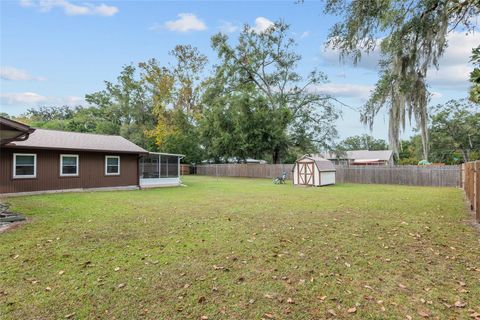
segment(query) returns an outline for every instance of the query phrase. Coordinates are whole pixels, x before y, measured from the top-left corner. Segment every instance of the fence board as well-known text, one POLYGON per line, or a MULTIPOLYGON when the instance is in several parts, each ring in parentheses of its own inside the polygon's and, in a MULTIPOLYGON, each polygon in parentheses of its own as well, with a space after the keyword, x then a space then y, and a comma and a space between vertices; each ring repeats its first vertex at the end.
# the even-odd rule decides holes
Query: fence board
POLYGON ((480 222, 480 161, 475 161, 463 164, 463 188, 465 192, 468 201, 469 201, 471 208, 475 213, 477 222, 480 222))
MULTIPOLYGON (((461 166, 336 166, 336 179, 337 183, 387 184, 413 185, 422 186, 431 186, 462 187, 461 166)), ((283 172, 287 172, 287 177, 290 177, 293 166, 293 164, 212 164, 208 165, 197 165, 196 170, 197 174, 201 175, 218 176, 241 177, 264 178, 272 178, 282 175, 283 172)))

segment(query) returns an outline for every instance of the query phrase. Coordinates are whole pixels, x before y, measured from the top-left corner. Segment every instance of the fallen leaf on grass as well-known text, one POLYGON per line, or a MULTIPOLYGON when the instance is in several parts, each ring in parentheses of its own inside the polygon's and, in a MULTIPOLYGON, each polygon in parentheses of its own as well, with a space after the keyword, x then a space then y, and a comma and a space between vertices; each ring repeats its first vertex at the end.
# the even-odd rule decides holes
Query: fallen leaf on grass
POLYGON ((66 272, 64 270, 60 270, 58 273, 60 275, 62 275, 66 272))
POLYGON ((399 283, 398 286, 403 289, 406 289, 407 287, 401 283, 399 283))
POLYGON ((263 316, 266 318, 271 319, 275 318, 274 317, 273 314, 269 313, 265 313, 263 316))
POLYGON ((430 313, 427 311, 419 311, 418 314, 420 316, 426 318, 430 317, 430 313))
POLYGON ((466 305, 466 303, 460 301, 456 301, 454 305, 455 307, 460 308, 464 308, 466 305))
POLYGON ((120 270, 120 267, 115 267, 114 270, 116 272, 120 270))
POLYGON ((125 283, 121 283, 117 286, 120 290, 120 288, 123 288, 127 285, 125 283))
POLYGON ((67 319, 72 318, 75 314, 75 312, 65 315, 66 320, 67 319))
POLYGON ((353 314, 351 313, 356 313, 357 310, 356 307, 351 307, 353 308, 349 308, 347 311, 347 313, 353 314))
POLYGON ((330 309, 326 312, 329 314, 333 316, 337 316, 334 310, 332 309, 330 309))

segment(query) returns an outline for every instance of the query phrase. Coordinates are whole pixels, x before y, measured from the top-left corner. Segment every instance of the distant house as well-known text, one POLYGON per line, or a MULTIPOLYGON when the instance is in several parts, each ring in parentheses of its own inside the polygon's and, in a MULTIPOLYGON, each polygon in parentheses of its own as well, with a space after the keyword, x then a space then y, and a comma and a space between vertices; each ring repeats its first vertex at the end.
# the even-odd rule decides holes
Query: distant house
POLYGON ((150 153, 137 145, 120 136, 60 131, 55 130, 35 129, 15 121, 0 117, 0 134, 1 140, 0 149, 0 194, 32 192, 76 190, 106 188, 127 189, 180 184, 180 163, 181 155, 154 153, 150 153))
MULTIPOLYGON (((267 160, 262 160, 250 158, 243 159, 238 157, 232 157, 226 158, 222 157, 218 160, 222 163, 230 163, 235 164, 239 163, 244 164, 267 164, 267 160)), ((215 159, 209 159, 207 160, 202 160, 201 163, 204 164, 211 164, 215 163, 215 159)))
POLYGON ((342 154, 337 155, 336 153, 332 152, 325 152, 318 155, 322 157, 331 161, 337 165, 394 165, 393 152, 392 150, 378 150, 374 151, 364 150, 354 150, 352 151, 347 151, 342 154))

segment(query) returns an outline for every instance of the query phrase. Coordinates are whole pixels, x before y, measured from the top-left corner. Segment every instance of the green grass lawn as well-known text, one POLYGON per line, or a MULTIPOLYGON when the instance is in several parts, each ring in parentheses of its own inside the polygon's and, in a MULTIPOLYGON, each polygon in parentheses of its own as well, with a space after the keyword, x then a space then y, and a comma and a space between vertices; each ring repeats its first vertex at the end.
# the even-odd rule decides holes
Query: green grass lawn
POLYGON ((480 234, 470 225, 461 189, 347 184, 320 188, 294 188, 290 185, 273 185, 270 180, 233 178, 185 177, 188 187, 134 191, 56 194, 11 198, 12 209, 30 216, 31 221, 19 228, 0 235, 0 319, 11 319, 243 319, 319 319, 332 318, 363 319, 403 319, 407 318, 470 319, 475 312, 480 313, 480 234))

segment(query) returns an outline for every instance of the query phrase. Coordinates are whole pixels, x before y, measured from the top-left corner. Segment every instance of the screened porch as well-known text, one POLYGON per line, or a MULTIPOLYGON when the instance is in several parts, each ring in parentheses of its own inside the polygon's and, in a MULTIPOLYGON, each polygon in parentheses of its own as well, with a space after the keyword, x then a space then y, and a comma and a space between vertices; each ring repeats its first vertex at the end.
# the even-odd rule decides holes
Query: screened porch
POLYGON ((184 156, 177 154, 159 153, 150 152, 149 155, 143 156, 140 159, 140 187, 171 186, 180 185, 180 161, 184 156))

